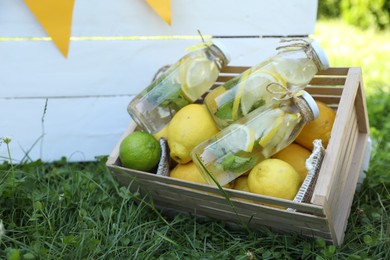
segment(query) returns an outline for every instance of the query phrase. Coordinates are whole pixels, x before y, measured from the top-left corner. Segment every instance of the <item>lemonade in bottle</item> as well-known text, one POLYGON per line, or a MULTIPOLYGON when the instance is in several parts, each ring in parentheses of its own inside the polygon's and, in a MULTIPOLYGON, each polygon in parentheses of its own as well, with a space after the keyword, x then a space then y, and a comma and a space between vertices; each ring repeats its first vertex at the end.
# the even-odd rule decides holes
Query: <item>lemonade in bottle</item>
POLYGON ((169 122, 177 111, 183 107, 197 100, 212 87, 216 80, 222 67, 228 64, 230 57, 225 47, 221 42, 215 41, 210 41, 192 47, 193 50, 167 69, 164 73, 152 82, 152 84, 145 89, 130 102, 127 109, 132 118, 138 125, 151 134, 155 134, 164 128, 169 122))
POLYGON ((262 111, 256 110, 241 118, 232 124, 222 130, 214 136, 195 147, 192 151, 191 155, 192 159, 202 173, 205 180, 210 184, 215 184, 210 175, 222 186, 230 182, 251 169, 260 162, 270 157, 290 144, 300 132, 305 124, 313 120, 318 116, 319 110, 313 98, 306 91, 301 91, 293 96, 284 98, 277 107, 271 107, 262 111))
POLYGON ((256 109, 267 109, 267 107, 276 105, 284 96, 284 92, 278 93, 277 89, 283 88, 287 88, 293 92, 297 88, 304 88, 318 71, 329 68, 329 62, 324 52, 319 44, 315 41, 309 41, 298 39, 293 40, 288 40, 286 45, 278 46, 279 53, 272 57, 249 69, 220 86, 216 88, 207 95, 204 102, 208 108, 219 128, 222 129, 247 114, 256 109), (276 91, 269 91, 268 88, 274 89, 276 91))

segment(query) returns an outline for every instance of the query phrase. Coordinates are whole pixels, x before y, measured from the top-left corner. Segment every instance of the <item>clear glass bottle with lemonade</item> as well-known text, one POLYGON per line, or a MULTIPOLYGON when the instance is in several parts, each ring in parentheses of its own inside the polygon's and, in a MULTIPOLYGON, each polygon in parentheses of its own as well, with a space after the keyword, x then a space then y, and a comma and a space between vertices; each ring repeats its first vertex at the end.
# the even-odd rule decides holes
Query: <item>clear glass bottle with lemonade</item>
POLYGON ((296 137, 300 132, 305 124, 313 120, 318 116, 319 110, 313 98, 306 91, 299 91, 298 94, 283 98, 278 105, 262 111, 256 110, 241 118, 232 124, 222 130, 210 139, 205 141, 194 148, 191 154, 192 159, 201 172, 205 180, 211 185, 215 185, 213 178, 222 186, 230 182, 251 169, 260 162, 270 157, 293 142, 296 137))
POLYGON ((134 121, 142 128, 151 134, 155 134, 167 126, 175 113, 183 107, 196 101, 212 87, 218 77, 221 68, 229 63, 230 57, 226 48, 221 42, 215 41, 209 41, 189 48, 191 51, 171 66, 130 102, 127 109, 134 121))
POLYGON ((227 126, 256 109, 264 110, 271 106, 277 105, 285 93, 277 90, 285 88, 293 91, 297 88, 302 88, 306 86, 317 72, 329 68, 329 63, 327 57, 320 45, 314 40, 310 41, 302 40, 291 40, 287 45, 278 47, 279 52, 275 55, 221 85, 210 92, 206 97, 204 102, 208 108, 219 128, 222 129, 227 126))

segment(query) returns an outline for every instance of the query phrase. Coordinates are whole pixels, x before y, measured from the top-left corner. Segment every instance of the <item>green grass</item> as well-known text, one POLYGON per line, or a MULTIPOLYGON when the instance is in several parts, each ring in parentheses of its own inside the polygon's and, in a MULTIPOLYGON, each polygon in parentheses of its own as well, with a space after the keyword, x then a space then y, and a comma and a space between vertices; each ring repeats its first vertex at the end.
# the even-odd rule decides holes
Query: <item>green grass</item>
MULTIPOLYGON (((265 228, 254 234, 228 230, 221 221, 206 219, 197 220, 193 217, 180 215, 171 218, 162 215, 154 207, 152 203, 138 193, 131 193, 126 188, 119 186, 105 166, 103 157, 98 162, 73 164, 63 160, 49 164, 38 161, 15 165, 7 162, 0 166, 0 259, 204 259, 390 259, 390 161, 389 157, 390 129, 390 109, 389 70, 389 32, 378 34, 370 31, 364 32, 344 25, 336 21, 318 23, 316 35, 330 57, 331 66, 362 66, 363 70, 372 135, 374 144, 369 170, 361 192, 355 194, 344 243, 340 248, 327 244, 321 239, 312 239, 293 234, 282 235, 273 233, 265 228)), ((7 149, 7 143, 2 141, 0 149, 7 149)))
POLYGON ((366 92, 369 96, 379 90, 390 93, 390 40, 390 31, 383 31, 379 32, 372 30, 362 30, 345 24, 337 20, 331 20, 329 21, 321 21, 317 22, 314 36, 321 44, 328 56, 331 66, 357 66, 362 68, 366 92))

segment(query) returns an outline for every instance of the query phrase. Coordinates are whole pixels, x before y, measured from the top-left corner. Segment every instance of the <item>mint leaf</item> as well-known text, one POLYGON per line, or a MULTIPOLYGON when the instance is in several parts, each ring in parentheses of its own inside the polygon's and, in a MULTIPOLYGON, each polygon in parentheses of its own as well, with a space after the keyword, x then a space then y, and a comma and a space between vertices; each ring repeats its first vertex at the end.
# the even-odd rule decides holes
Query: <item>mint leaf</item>
POLYGON ((245 172, 254 167, 257 162, 257 159, 252 157, 243 157, 239 156, 236 154, 229 153, 229 154, 225 156, 223 160, 220 164, 222 166, 223 170, 228 171, 235 173, 240 173, 245 172))
MULTIPOLYGON (((232 116, 232 112, 234 100, 231 100, 221 105, 214 114, 214 115, 220 119, 227 121, 229 123, 233 122, 232 116)), ((243 116, 242 111, 240 106, 239 105, 238 112, 238 118, 240 118, 243 116)))
POLYGON ((225 103, 220 106, 215 113, 215 116, 221 119, 226 120, 232 120, 232 111, 234 99, 230 101, 225 103))
POLYGON ((168 84, 157 86, 154 87, 149 93, 147 97, 147 99, 149 102, 158 104, 162 107, 168 107, 172 110, 176 111, 188 104, 191 103, 185 99, 181 94, 181 84, 177 83, 176 84, 172 84, 168 85, 168 84))
POLYGON ((248 113, 260 107, 265 105, 265 103, 266 103, 264 99, 259 99, 261 100, 256 101, 249 110, 248 113))

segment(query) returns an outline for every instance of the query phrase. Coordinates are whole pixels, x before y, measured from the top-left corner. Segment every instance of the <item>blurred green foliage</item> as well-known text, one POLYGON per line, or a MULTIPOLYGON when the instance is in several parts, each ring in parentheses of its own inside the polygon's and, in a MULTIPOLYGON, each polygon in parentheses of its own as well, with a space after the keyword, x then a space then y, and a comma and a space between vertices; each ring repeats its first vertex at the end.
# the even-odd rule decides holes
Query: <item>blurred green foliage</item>
POLYGON ((372 28, 383 30, 390 29, 390 1, 386 0, 318 0, 318 16, 320 19, 329 18, 340 17, 349 24, 357 26, 363 29, 372 28))
POLYGON ((341 6, 340 4, 341 0, 318 0, 318 16, 320 19, 327 18, 332 18, 339 17, 341 14, 341 6))

